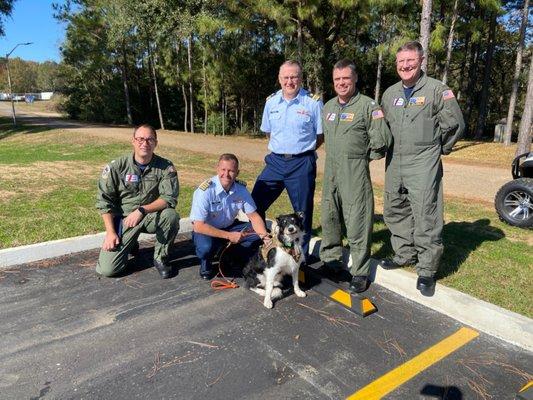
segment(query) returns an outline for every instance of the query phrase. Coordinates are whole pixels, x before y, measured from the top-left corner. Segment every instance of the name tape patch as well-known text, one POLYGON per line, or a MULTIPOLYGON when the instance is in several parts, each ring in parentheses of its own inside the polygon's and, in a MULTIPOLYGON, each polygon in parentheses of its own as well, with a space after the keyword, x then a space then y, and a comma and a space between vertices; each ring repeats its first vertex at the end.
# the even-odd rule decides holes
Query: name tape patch
POLYGON ((353 121, 354 117, 354 113, 341 113, 340 116, 340 121, 351 122, 353 121))
POLYGON ((125 182, 139 182, 139 176, 135 174, 126 174, 125 178, 125 182))

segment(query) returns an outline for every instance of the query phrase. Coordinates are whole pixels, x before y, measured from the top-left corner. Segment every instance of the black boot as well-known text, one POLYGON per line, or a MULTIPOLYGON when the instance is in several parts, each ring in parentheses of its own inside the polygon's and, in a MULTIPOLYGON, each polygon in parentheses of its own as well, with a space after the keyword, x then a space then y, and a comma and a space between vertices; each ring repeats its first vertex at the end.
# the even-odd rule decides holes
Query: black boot
POLYGON ((154 261, 154 266, 158 271, 162 279, 167 279, 171 277, 172 275, 172 267, 161 261, 155 260, 154 261))
POLYGON ((435 279, 432 277, 427 277, 419 276, 417 280, 416 288, 425 296, 431 296, 434 294, 435 288, 436 282, 435 284, 435 279))
POLYGON ((367 288, 368 284, 368 280, 367 276, 354 276, 349 286, 349 290, 354 293, 360 293, 364 292, 367 288))

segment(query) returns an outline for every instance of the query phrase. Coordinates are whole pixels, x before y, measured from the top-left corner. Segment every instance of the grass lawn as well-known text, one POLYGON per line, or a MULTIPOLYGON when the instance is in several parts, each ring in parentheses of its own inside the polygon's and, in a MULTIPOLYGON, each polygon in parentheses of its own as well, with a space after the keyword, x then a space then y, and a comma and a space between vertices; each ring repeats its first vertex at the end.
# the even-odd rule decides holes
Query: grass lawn
MULTIPOLYGON (((103 224, 94 206, 96 182, 103 166, 112 159, 130 150, 130 145, 80 136, 65 130, 30 130, 20 127, 6 135, 8 123, 5 119, 0 122, 0 248, 4 248, 103 231, 103 224)), ((511 227, 499 221, 493 209, 470 202, 450 200, 445 203, 445 226, 444 230, 445 250, 439 276, 441 283, 529 317, 533 317, 531 298, 533 298, 533 232, 511 227)), ((184 217, 188 216, 193 192, 197 185, 214 174, 215 156, 198 153, 179 151, 161 146, 157 153, 174 161, 179 174, 180 182, 179 214, 184 217)), ((374 257, 379 258, 391 255, 388 231, 382 221, 382 192, 376 188, 376 218, 372 250, 374 257)), ((262 163, 247 163, 242 167, 241 178, 251 186, 262 167, 262 163)), ((268 212, 271 217, 291 210, 287 196, 283 195, 268 212)), ((320 194, 322 182, 318 176, 314 225, 316 233, 320 235, 320 194)))

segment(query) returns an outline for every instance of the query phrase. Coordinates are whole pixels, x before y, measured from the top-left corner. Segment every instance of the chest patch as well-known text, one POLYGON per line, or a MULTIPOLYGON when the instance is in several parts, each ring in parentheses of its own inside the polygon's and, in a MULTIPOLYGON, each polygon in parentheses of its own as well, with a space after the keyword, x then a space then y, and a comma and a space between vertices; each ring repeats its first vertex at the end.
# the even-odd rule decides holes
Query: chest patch
POLYGON ((326 120, 331 122, 334 121, 335 121, 336 117, 336 113, 327 113, 326 120))
POLYGON ((139 176, 135 174, 126 174, 125 178, 125 182, 139 182, 139 176))
POLYGON ((399 98, 395 98, 393 101, 393 106, 403 106, 405 102, 403 97, 402 99, 401 97, 399 98))
POLYGON ((424 105, 425 103, 425 97, 423 96, 419 97, 411 97, 409 100, 409 104, 418 105, 424 105))
POLYGON ((341 113, 340 116, 340 121, 348 122, 352 122, 354 118, 354 113, 341 113))

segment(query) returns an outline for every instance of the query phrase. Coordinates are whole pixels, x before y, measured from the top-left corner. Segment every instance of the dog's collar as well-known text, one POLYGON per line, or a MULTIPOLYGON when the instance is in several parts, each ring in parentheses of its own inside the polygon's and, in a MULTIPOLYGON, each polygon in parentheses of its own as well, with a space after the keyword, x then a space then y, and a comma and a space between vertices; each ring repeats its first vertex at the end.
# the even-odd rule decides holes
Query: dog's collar
POLYGON ((291 243, 288 245, 285 243, 280 241, 277 236, 274 236, 269 246, 262 246, 261 252, 265 260, 266 260, 269 251, 274 248, 279 247, 288 254, 298 263, 301 257, 301 253, 298 247, 291 243))

